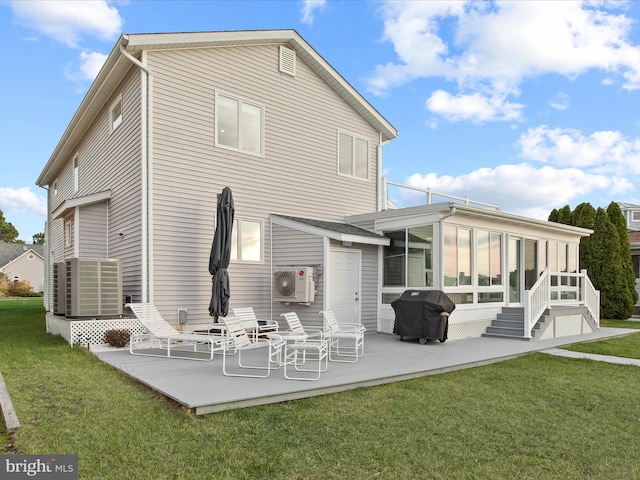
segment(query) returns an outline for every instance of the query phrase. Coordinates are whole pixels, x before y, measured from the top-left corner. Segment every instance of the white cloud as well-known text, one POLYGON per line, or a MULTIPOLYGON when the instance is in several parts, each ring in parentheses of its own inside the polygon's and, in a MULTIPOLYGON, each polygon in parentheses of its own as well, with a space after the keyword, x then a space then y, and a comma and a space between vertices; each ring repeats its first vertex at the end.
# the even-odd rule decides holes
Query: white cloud
POLYGON ((522 110, 525 105, 507 102, 504 96, 495 95, 488 97, 483 95, 479 92, 475 92, 471 94, 462 94, 452 95, 442 90, 436 90, 426 102, 426 107, 432 112, 440 115, 451 121, 470 121, 478 123, 489 121, 514 121, 520 119, 522 110))
POLYGON ((57 41, 76 49, 83 35, 89 35, 105 41, 112 40, 120 33, 123 22, 117 9, 109 5, 107 1, 87 0, 23 1, 18 0, 11 3, 13 13, 20 24, 53 38, 57 41))
POLYGON ((566 111, 569 107, 569 95, 562 93, 557 93, 555 98, 549 101, 549 106, 554 109, 561 111, 566 111))
MULTIPOLYGON (((409 185, 421 188, 431 188, 437 192, 499 205, 502 211, 513 213, 534 218, 546 218, 552 209, 569 203, 574 199, 600 189, 620 189, 621 185, 616 185, 614 179, 602 175, 592 174, 573 168, 560 169, 549 166, 538 168, 528 163, 513 165, 503 165, 493 168, 482 168, 460 176, 439 176, 433 173, 412 175, 405 181, 409 185)), ((634 188, 627 182, 623 191, 634 188)), ((444 201, 440 197, 437 201, 444 201)))
POLYGON ((46 198, 35 194, 29 187, 24 187, 16 189, 9 187, 0 187, 0 209, 6 214, 13 214, 26 213, 35 215, 46 216, 47 210, 47 203, 46 198))
MULTIPOLYGON (((519 96, 518 86, 523 79, 548 74, 558 74, 572 79, 593 68, 609 74, 608 82, 617 77, 626 89, 640 89, 640 47, 630 40, 632 20, 624 15, 624 3, 583 1, 524 2, 496 0, 492 2, 455 1, 411 2, 385 1, 380 9, 384 24, 384 39, 393 44, 397 57, 396 61, 377 66, 369 81, 369 89, 377 94, 384 94, 390 89, 419 78, 439 77, 456 83, 460 93, 447 95, 449 99, 472 100, 485 105, 475 109, 481 121, 493 99, 500 98, 503 106, 513 114, 523 107, 507 101, 506 96, 519 96)), ((460 102, 449 101, 450 111, 442 109, 436 112, 452 119, 459 118, 460 102)), ((504 120, 503 115, 488 115, 489 119, 504 120)), ((554 108, 562 107, 566 102, 554 103, 554 108)), ((467 110, 468 119, 472 119, 471 112, 467 110)))
POLYGON ((309 25, 313 24, 314 18, 314 13, 323 9, 326 7, 326 0, 303 0, 303 5, 301 11, 302 16, 301 19, 302 22, 309 25))
POLYGON ((623 178, 630 175, 640 175, 640 138, 632 139, 625 138, 619 131, 598 131, 585 136, 580 130, 570 129, 550 128, 544 125, 528 130, 520 136, 517 145, 521 149, 520 158, 564 166, 587 169, 593 172, 619 176, 623 178))
POLYGON ((87 81, 93 81, 106 61, 107 55, 97 52, 88 52, 82 51, 79 56, 79 65, 73 64, 68 64, 65 68, 65 75, 69 80, 82 82, 87 81))

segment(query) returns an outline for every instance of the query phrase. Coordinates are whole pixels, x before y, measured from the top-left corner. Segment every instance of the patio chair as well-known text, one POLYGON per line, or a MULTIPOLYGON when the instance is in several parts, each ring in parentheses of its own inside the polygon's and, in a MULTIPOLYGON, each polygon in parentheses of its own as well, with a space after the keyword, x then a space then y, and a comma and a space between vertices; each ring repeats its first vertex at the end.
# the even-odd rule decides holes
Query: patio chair
POLYGON ((272 364, 275 364, 277 369, 281 366, 284 347, 284 342, 281 337, 276 334, 269 334, 269 338, 258 338, 254 341, 251 340, 240 318, 233 316, 222 319, 226 329, 226 336, 235 348, 233 354, 227 348, 223 349, 223 373, 227 376, 252 377, 257 378, 265 378, 269 376, 272 368, 272 364), (243 365, 242 360, 243 351, 244 352, 261 348, 268 349, 268 353, 266 366, 260 365, 243 365), (266 370, 266 374, 244 374, 227 371, 227 356, 234 355, 237 350, 238 362, 239 368, 251 370, 266 370))
POLYGON ((214 352, 224 350, 224 338, 220 336, 214 336, 205 334, 187 333, 180 332, 165 320, 155 306, 149 303, 134 304, 125 305, 130 308, 138 320, 147 331, 147 333, 131 335, 129 345, 131 355, 141 355, 207 361, 212 360, 214 352))
POLYGON ((305 380, 318 380, 323 372, 327 371, 328 365, 328 344, 323 335, 322 330, 309 330, 304 328, 301 323, 298 316, 295 312, 290 312, 281 314, 286 320, 289 327, 287 331, 279 333, 285 342, 284 363, 284 375, 286 379, 305 380), (290 373, 289 366, 292 366, 296 372, 311 372, 315 374, 313 377, 305 373, 300 374, 294 373, 290 373), (312 335, 317 338, 311 339, 312 335))
POLYGON ((364 337, 365 327, 360 324, 354 323, 339 323, 336 318, 333 311, 320 311, 323 316, 327 326, 325 330, 325 334, 328 338, 329 348, 329 360, 337 362, 356 362, 364 353, 364 337))
POLYGON ((258 320, 252 307, 245 308, 236 308, 232 309, 235 316, 239 318, 252 341, 256 341, 259 337, 265 337, 266 334, 278 332, 279 326, 278 322, 271 320, 258 320))

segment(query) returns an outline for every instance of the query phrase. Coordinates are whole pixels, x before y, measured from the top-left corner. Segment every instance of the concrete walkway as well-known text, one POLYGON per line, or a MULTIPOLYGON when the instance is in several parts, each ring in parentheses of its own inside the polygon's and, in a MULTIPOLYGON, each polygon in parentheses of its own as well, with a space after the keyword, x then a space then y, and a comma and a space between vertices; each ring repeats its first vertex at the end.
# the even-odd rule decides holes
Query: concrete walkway
POLYGON ((640 359, 636 359, 612 356, 607 355, 593 354, 573 351, 556 348, 550 348, 552 349, 541 350, 540 353, 550 354, 552 355, 570 358, 581 359, 588 359, 596 361, 600 361, 619 364, 640 366, 640 359))

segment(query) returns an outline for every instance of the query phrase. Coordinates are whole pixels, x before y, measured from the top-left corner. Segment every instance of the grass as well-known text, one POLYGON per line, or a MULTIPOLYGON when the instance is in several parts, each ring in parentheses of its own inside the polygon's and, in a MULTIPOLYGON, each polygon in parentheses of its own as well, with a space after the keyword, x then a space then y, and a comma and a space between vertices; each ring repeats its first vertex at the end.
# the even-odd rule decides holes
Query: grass
POLYGON ((79 456, 79 479, 125 478, 154 479, 232 478, 237 479, 392 479, 419 478, 442 479, 621 479, 640 478, 640 420, 640 385, 637 367, 534 354, 501 363, 404 382, 302 400, 195 417, 107 365, 82 348, 71 348, 60 338, 46 334, 41 299, 0 300, 0 367, 22 426, 13 437, 0 433, 20 453, 71 453, 79 456))

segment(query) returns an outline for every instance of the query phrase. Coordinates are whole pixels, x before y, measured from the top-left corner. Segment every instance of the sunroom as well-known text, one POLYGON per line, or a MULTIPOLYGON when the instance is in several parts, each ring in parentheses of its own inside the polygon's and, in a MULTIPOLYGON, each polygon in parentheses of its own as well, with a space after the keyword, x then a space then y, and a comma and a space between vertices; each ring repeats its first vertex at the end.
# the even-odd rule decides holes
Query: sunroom
POLYGON ((591 234, 591 230, 503 213, 494 209, 447 202, 435 204, 388 210, 375 213, 348 217, 347 222, 372 230, 389 238, 390 245, 379 248, 379 275, 378 332, 393 332, 394 314, 391 303, 407 289, 436 289, 444 291, 457 305, 450 318, 448 338, 452 340, 493 334, 530 339, 571 335, 592 332, 598 326, 599 298, 579 264, 579 239, 591 234), (512 324, 502 322, 502 317, 508 317, 512 324))

